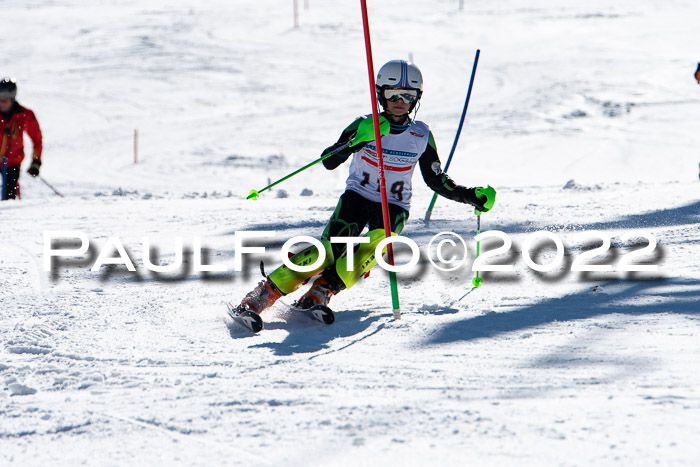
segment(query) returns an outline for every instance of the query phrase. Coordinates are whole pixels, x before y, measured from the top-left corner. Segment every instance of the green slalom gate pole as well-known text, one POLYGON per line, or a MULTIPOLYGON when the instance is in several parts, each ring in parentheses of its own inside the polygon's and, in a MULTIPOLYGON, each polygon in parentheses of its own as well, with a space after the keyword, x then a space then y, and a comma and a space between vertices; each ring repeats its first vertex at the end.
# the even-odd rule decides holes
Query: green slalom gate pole
MULTIPOLYGON (((372 111, 375 135, 375 142, 377 149, 378 170, 382 209, 384 230, 387 238, 391 237, 391 225, 389 214, 388 202, 384 172, 383 153, 381 141, 379 118, 371 46, 370 33, 366 0, 360 0, 361 4, 366 56, 372 107, 372 111)), ((390 270, 389 275, 390 277, 393 314, 394 319, 400 319, 401 314, 400 311, 396 273, 390 270)), ((387 243, 387 257, 389 265, 394 266, 394 260, 392 243, 387 243)))
MULTIPOLYGON (((468 92, 458 128, 451 150, 445 165, 444 172, 447 172, 456 148, 462 130, 466 115, 469 103, 480 53, 480 49, 477 49, 471 74, 470 81, 468 88, 468 92)), ((430 219, 434 205, 435 205, 438 195, 437 193, 434 193, 431 201, 425 215, 424 221, 427 223, 430 219)))

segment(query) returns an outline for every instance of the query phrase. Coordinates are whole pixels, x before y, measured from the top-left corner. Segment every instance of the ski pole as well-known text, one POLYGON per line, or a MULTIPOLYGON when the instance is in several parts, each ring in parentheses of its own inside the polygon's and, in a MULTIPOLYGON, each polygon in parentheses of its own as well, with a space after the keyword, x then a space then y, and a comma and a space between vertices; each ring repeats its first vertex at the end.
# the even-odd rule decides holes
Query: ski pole
MULTIPOLYGON (((319 162, 324 160, 336 154, 349 147, 355 146, 359 144, 375 140, 375 133, 372 119, 368 119, 359 123, 355 135, 352 139, 341 146, 335 149, 297 170, 259 190, 251 190, 247 198, 257 200, 260 193, 305 170, 319 162)), ((379 119, 379 128, 378 132, 380 137, 388 135, 390 131, 390 122, 382 115, 379 119)))
MULTIPOLYGON (((480 49, 477 49, 471 74, 468 91, 460 121, 456 135, 449 155, 445 165, 444 172, 447 172, 449 167, 457 145, 465 119, 471 94, 476 71, 479 57, 480 55, 480 49)), ((425 222, 429 221, 438 196, 435 192, 424 218, 425 222)))
MULTIPOLYGON (((478 187, 475 190, 475 194, 478 200, 485 196, 486 198, 483 209, 488 212, 495 205, 496 190, 488 184, 486 188, 478 187)), ((479 275, 478 269, 476 272, 476 276, 472 281, 473 287, 480 287, 483 281, 479 275)), ((477 216, 477 231, 476 236, 480 235, 480 217, 482 212, 475 208, 474 214, 477 216)), ((480 253, 480 243, 477 239, 476 252, 476 258, 478 258, 480 253)))
POLYGON ((319 158, 289 174, 274 182, 259 190, 252 189, 247 197, 249 199, 257 200, 260 194, 261 193, 286 180, 297 174, 326 159, 349 147, 351 141, 349 141, 338 148, 328 153, 323 155, 319 158))
POLYGON ((54 192, 58 196, 63 198, 65 196, 62 194, 54 187, 43 178, 44 177, 38 176, 39 179, 54 192))
MULTIPOLYGON (((476 273, 476 277, 472 281, 473 287, 481 287, 483 280, 479 276, 479 272, 477 269, 476 273)), ((478 236, 480 233, 480 221, 481 211, 475 210, 475 212, 477 219, 477 231, 476 235, 478 236)), ((480 253, 480 243, 477 239, 476 250, 476 258, 478 258, 480 253)))

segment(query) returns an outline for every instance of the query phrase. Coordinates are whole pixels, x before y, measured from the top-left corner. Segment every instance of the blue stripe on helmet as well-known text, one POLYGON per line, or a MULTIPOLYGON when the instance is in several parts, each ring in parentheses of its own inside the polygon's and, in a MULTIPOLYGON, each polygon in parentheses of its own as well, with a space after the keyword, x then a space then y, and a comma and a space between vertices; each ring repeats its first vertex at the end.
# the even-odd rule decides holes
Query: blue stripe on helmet
POLYGON ((408 70, 407 63, 403 60, 400 61, 401 65, 401 77, 399 85, 401 87, 411 87, 408 83, 408 70))

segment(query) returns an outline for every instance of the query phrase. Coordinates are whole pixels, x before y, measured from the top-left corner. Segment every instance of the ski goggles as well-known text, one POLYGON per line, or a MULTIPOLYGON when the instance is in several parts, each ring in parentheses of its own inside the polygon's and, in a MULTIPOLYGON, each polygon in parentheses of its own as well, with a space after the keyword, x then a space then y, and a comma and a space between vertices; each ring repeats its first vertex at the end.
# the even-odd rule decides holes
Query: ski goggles
POLYGON ((414 90, 398 88, 389 88, 384 90, 384 95, 385 99, 389 102, 396 102, 400 100, 407 104, 412 104, 418 100, 418 91, 414 90))

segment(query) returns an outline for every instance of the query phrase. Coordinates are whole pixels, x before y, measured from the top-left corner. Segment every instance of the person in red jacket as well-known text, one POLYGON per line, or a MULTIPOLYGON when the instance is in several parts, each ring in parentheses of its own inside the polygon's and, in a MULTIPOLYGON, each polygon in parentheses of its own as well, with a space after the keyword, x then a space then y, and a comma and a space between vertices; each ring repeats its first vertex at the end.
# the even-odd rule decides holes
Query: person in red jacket
POLYGON ((0 148, 2 184, 2 200, 15 199, 17 195, 19 185, 20 167, 25 156, 24 151, 23 135, 25 131, 33 143, 33 151, 32 162, 27 172, 34 177, 38 176, 41 164, 42 144, 42 134, 37 120, 33 111, 20 105, 16 100, 17 88, 16 82, 11 78, 4 78, 0 83, 0 148))

